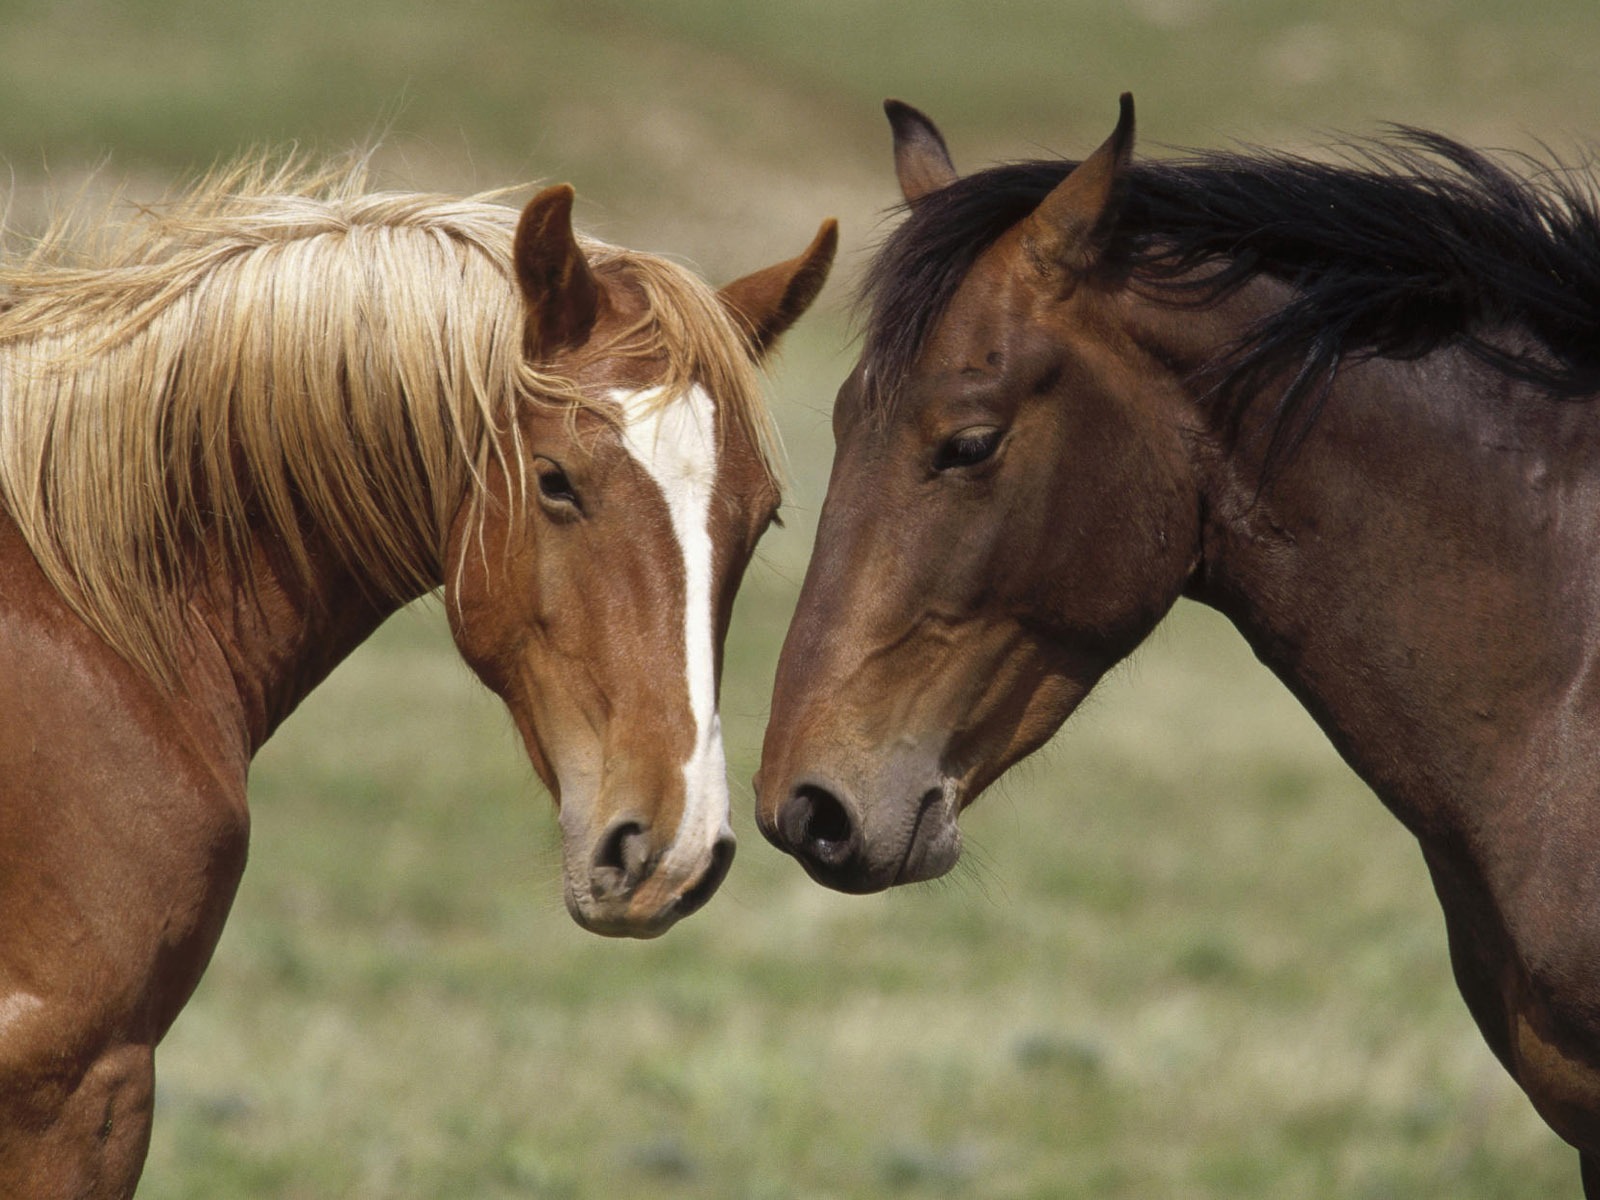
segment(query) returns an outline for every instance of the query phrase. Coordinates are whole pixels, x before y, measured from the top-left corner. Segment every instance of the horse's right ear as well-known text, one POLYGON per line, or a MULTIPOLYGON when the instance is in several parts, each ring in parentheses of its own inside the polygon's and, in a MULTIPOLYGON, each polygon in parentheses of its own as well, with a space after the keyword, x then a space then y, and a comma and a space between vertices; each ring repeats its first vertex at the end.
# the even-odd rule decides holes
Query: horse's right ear
POLYGON ((718 294, 723 304, 747 333, 753 357, 759 361, 769 354, 777 340, 813 303, 827 279, 838 245, 838 225, 834 219, 825 220, 807 250, 797 257, 753 273, 724 286, 718 294))
POLYGON ((514 241, 515 271, 528 311, 525 351, 532 360, 545 360, 586 340, 597 318, 601 299, 600 289, 572 229, 571 219, 574 191, 570 184, 559 184, 542 190, 528 202, 520 217, 514 241))
POLYGON ((1089 270, 1097 259, 1118 216, 1134 139, 1134 109, 1131 93, 1121 95, 1119 120, 1111 136, 1090 156, 1073 169, 1023 222, 1021 229, 1022 245, 1040 268, 1050 273, 1062 269, 1077 275, 1089 270))
POLYGON ((928 193, 941 189, 958 178, 942 134, 930 119, 917 109, 898 100, 890 99, 883 104, 893 131, 896 175, 904 198, 908 204, 914 203, 928 193))

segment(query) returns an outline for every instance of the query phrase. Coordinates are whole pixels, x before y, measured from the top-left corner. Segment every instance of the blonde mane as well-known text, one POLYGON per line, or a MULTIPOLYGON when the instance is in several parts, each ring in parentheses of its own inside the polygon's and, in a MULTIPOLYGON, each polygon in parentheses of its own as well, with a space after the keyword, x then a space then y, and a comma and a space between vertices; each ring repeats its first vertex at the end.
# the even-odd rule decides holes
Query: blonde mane
MULTIPOLYGON (((217 173, 179 198, 146 208, 97 238, 80 236, 94 217, 81 207, 65 214, 26 257, 0 266, 0 498, 54 587, 114 648, 158 677, 171 676, 185 593, 202 555, 221 553, 248 589, 251 542, 258 533, 277 538, 309 583, 312 577, 305 531, 315 528, 366 585, 389 599, 405 600, 439 586, 450 520, 464 500, 479 503, 486 468, 519 403, 586 404, 571 384, 523 360, 524 310, 511 265, 516 212, 486 196, 459 198, 367 190, 364 166, 318 170, 255 159, 217 173)), ((697 380, 773 462, 775 437, 743 336, 706 282, 665 259, 584 239, 584 251, 597 270, 620 269, 645 295, 649 314, 605 352, 665 359, 664 404, 697 380)))

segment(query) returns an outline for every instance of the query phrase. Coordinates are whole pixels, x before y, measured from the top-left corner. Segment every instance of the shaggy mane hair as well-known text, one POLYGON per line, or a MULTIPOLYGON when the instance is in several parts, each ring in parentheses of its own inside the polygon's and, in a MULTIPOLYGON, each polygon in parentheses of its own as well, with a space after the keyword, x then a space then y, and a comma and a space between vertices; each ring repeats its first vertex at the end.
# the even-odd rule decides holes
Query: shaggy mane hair
MULTIPOLYGON (((1211 397, 1233 411, 1267 380, 1283 379, 1270 435, 1269 468, 1290 453, 1314 421, 1341 362, 1353 356, 1416 356, 1454 344, 1506 374, 1559 396, 1585 396, 1600 388, 1600 219, 1592 177, 1556 163, 1523 158, 1524 175, 1439 134, 1402 127, 1391 139, 1357 144, 1337 163, 1266 151, 1200 153, 1182 159, 1132 164, 1104 263, 1107 268, 1131 270, 1136 286, 1173 305, 1204 305, 1226 297, 1260 275, 1282 280, 1296 292, 1291 302, 1255 326, 1207 369, 1211 397)), ((862 284, 868 407, 885 414, 976 259, 1063 180, 1077 163, 1052 159, 1003 165, 969 175, 918 200, 879 250, 862 284)))
MULTIPOLYGON (((480 507, 486 469, 520 404, 602 405, 523 357, 525 310, 511 263, 517 211, 484 196, 462 198, 366 190, 365 163, 321 169, 257 158, 220 170, 184 194, 113 224, 81 205, 67 211, 28 254, 0 264, 0 504, 17 524, 47 577, 82 617, 124 655, 159 678, 170 678, 186 595, 203 555, 221 553, 249 588, 250 545, 258 534, 276 538, 309 582, 306 530, 315 528, 375 594, 405 600, 440 585, 450 520, 464 501, 480 507)), ((745 338, 707 283, 669 260, 580 238, 593 268, 643 292, 648 316, 596 353, 663 358, 661 403, 674 403, 693 381, 705 386, 773 464, 776 440, 745 338)), ((505 464, 512 478, 526 480, 515 444, 505 464)))

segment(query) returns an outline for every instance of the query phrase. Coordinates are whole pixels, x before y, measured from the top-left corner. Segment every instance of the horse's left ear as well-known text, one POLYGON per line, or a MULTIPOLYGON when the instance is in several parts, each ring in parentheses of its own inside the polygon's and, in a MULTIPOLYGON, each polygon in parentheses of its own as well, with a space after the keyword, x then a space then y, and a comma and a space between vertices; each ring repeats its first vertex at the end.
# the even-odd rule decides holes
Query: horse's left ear
POLYGON ((1023 247, 1036 262, 1047 270, 1062 268, 1075 274, 1087 271, 1096 261, 1117 218, 1134 140, 1134 108, 1131 93, 1122 93, 1118 125, 1106 142, 1068 174, 1024 221, 1021 233, 1023 247))
POLYGON ((884 111, 892 126, 896 174, 905 202, 913 204, 924 196, 954 183, 957 175, 944 138, 931 119, 917 109, 899 100, 889 99, 884 101, 884 111))
POLYGON ((779 336, 792 326, 814 301, 826 281, 837 249, 838 222, 830 218, 824 221, 810 246, 799 256, 750 274, 724 286, 717 295, 749 337, 753 357, 760 359, 768 353, 779 336))
POLYGON ((559 184, 542 190, 528 202, 520 217, 514 241, 514 260, 517 277, 528 311, 525 352, 533 361, 546 360, 563 350, 582 344, 598 317, 602 292, 574 235, 571 220, 574 192, 570 184, 559 184))

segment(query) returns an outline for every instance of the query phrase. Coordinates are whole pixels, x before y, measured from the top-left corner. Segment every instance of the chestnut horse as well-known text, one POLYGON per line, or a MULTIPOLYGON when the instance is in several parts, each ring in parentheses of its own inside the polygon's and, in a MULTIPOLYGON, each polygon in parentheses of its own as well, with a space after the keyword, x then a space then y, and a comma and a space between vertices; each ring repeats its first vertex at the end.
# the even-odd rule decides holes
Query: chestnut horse
POLYGON ((1600 1198, 1600 470, 1600 222, 1589 182, 1548 167, 1531 182, 1453 141, 1411 130, 1337 165, 1254 151, 1133 165, 1130 99, 1113 136, 1085 162, 1023 162, 958 179, 937 129, 917 111, 891 101, 897 171, 909 211, 868 272, 865 351, 833 410, 837 451, 812 560, 781 658, 759 780, 759 826, 824 885, 861 892, 940 875, 961 852, 957 816, 992 780, 1051 736, 1105 672, 1137 646, 1181 595, 1219 608, 1317 719, 1345 758, 1419 841, 1445 913, 1457 984, 1489 1045, 1550 1125, 1581 1152, 1587 1195, 1600 1198))
POLYGON ((733 856, 717 701, 721 641, 740 576, 779 499, 755 363, 819 292, 835 249, 832 221, 803 255, 715 291, 680 266, 573 234, 570 186, 542 190, 521 213, 484 199, 364 193, 359 177, 247 166, 135 221, 96 252, 80 252, 61 228, 25 260, 0 271, 0 891, 0 1196, 128 1197, 148 1149, 155 1047, 191 993, 214 948, 245 863, 249 760, 298 702, 395 609, 438 586, 461 654, 508 706, 537 772, 559 803, 567 906, 582 925, 606 934, 655 935, 708 900, 733 856))

